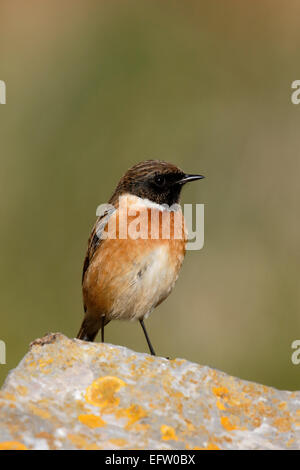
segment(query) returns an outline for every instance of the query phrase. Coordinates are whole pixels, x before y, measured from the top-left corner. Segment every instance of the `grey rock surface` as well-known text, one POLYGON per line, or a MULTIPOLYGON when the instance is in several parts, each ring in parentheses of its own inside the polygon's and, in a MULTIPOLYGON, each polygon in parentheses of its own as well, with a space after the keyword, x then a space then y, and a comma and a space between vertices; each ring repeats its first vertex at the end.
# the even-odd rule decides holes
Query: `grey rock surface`
POLYGON ((58 332, 35 341, 17 368, 11 371, 0 393, 0 449, 217 449, 300 449, 300 392, 288 392, 241 380, 205 366, 201 366, 181 359, 169 360, 138 353, 115 345, 70 340, 58 332))

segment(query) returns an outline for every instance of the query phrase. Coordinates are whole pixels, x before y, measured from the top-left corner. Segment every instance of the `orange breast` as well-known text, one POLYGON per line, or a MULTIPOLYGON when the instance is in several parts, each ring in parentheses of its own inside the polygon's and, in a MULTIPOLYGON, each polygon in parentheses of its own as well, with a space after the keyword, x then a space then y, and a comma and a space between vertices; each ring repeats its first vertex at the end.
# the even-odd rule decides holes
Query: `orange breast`
POLYGON ((83 284, 83 295, 88 314, 100 316, 105 315, 107 319, 136 319, 145 317, 150 314, 152 310, 168 296, 174 285, 184 258, 186 237, 183 218, 181 210, 177 213, 168 210, 169 214, 157 209, 142 208, 135 214, 129 215, 119 208, 112 217, 107 232, 111 231, 111 236, 101 242, 95 253, 86 273, 83 284))

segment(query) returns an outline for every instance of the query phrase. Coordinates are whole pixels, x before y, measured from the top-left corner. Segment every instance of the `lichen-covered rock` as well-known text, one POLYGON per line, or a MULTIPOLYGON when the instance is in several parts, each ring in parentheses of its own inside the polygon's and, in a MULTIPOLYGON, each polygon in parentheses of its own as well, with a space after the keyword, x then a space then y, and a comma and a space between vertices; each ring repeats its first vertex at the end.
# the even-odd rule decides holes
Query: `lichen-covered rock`
POLYGON ((72 340, 60 334, 53 334, 32 343, 31 349, 18 366, 9 375, 0 394, 0 449, 291 449, 300 448, 300 392, 287 392, 240 380, 215 370, 180 359, 170 360, 133 352, 123 347, 72 340))

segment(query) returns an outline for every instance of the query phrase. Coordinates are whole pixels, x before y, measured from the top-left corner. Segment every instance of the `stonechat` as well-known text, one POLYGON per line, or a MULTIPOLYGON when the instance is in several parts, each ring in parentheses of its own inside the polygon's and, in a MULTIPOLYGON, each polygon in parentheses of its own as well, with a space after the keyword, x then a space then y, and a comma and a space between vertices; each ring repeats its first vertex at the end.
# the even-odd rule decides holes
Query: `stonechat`
POLYGON ((83 268, 82 285, 85 316, 77 337, 82 340, 93 341, 101 327, 101 338, 104 342, 104 327, 112 320, 139 320, 145 335, 151 354, 155 353, 145 327, 144 321, 156 307, 166 299, 175 285, 185 254, 185 248, 187 237, 182 211, 179 203, 182 187, 188 182, 204 178, 204 176, 187 174, 175 165, 160 160, 148 160, 131 167, 120 180, 108 204, 97 219, 90 236, 83 268))

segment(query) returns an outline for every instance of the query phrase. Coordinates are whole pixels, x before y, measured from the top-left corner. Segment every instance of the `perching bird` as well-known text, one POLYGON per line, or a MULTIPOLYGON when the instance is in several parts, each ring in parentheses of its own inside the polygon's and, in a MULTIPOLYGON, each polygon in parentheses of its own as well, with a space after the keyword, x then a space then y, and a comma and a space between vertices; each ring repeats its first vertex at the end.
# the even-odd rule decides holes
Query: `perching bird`
POLYGON ((143 322, 157 306, 166 299, 172 290, 177 279, 185 254, 186 235, 184 220, 179 202, 181 190, 185 183, 203 178, 203 176, 187 174, 173 164, 156 160, 149 160, 137 164, 128 170, 119 182, 104 213, 97 219, 89 239, 83 270, 82 282, 85 316, 77 337, 82 340, 93 341, 101 327, 101 337, 104 342, 104 326, 112 320, 139 320, 144 332, 151 354, 155 354, 143 322))

